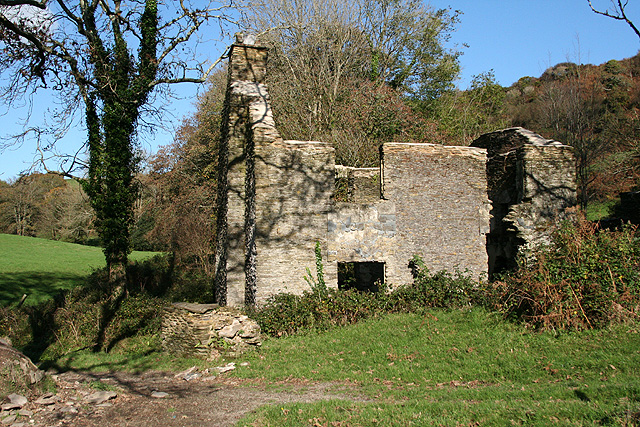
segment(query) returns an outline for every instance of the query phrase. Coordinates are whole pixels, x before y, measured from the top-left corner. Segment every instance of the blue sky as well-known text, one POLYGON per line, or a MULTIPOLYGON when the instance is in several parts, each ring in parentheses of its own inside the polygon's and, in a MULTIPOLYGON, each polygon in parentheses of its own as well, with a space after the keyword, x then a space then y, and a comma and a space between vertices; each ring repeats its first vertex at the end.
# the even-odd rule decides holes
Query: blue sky
MULTIPOLYGON (((595 14, 589 8, 587 0, 430 0, 431 5, 436 8, 448 8, 462 11, 461 22, 452 38, 453 43, 470 45, 461 56, 462 80, 458 83, 461 88, 466 88, 472 76, 493 69, 498 82, 504 86, 509 86, 523 76, 539 77, 547 68, 561 62, 568 62, 600 64, 612 59, 624 59, 635 55, 640 48, 640 40, 626 23, 595 14)), ((630 0, 626 15, 640 26, 640 0, 630 0)), ((593 6, 603 10, 611 6, 610 0, 592 0, 593 6)))
MULTIPOLYGON (((461 58, 462 74, 458 86, 463 89, 467 87, 473 75, 492 70, 500 84, 507 87, 523 76, 539 77, 548 67, 564 61, 599 64, 612 59, 621 59, 634 56, 640 48, 640 38, 624 23, 594 14, 590 9, 586 0, 431 0, 430 4, 435 8, 451 8, 463 12, 458 29, 452 36, 451 43, 459 45, 466 44, 461 58)), ((180 89, 182 99, 173 103, 163 122, 168 130, 160 130, 153 136, 145 136, 140 143, 147 152, 155 152, 158 146, 172 142, 172 128, 179 125, 181 118, 193 112, 196 87, 188 84, 180 89)), ((10 180, 29 167, 34 157, 34 144, 27 142, 21 147, 14 147, 0 152, 0 180, 10 180)), ((12 110, 1 116, 0 138, 9 133, 19 131, 18 121, 26 115, 26 110, 12 110)), ((70 132, 60 145, 60 151, 70 152, 78 148, 86 136, 79 130, 70 132)), ((640 0, 629 0, 627 16, 640 26, 640 0)), ((50 104, 50 97, 36 98, 32 117, 39 118, 50 104)), ((593 0, 594 6, 604 9, 610 6, 609 0, 593 0)), ((211 51, 211 59, 215 60, 222 52, 223 47, 214 47, 211 51)))

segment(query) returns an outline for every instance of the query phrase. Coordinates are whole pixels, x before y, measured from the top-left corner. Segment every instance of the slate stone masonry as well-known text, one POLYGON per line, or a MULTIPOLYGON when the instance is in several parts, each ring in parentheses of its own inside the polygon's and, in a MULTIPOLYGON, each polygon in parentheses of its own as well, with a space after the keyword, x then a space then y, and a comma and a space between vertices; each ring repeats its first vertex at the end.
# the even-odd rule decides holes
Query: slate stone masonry
POLYGON ((492 212, 491 229, 487 239, 487 251, 489 255, 489 274, 492 275, 505 269, 514 267, 518 253, 540 243, 547 243, 554 224, 568 217, 568 209, 576 205, 576 173, 573 149, 556 141, 546 139, 528 130, 521 128, 511 128, 482 135, 473 142, 471 146, 486 148, 488 152, 487 174, 488 178, 488 195, 492 202, 492 212))
POLYGON ((223 118, 218 201, 218 231, 216 265, 216 283, 218 302, 229 305, 262 304, 269 296, 282 292, 301 293, 309 288, 303 278, 308 268, 315 273, 314 245, 321 243, 326 284, 330 287, 338 287, 338 263, 364 263, 356 271, 364 271, 369 267, 383 265, 385 283, 391 287, 409 283, 412 279, 409 261, 418 254, 431 271, 459 270, 483 279, 502 265, 511 264, 522 247, 546 238, 549 227, 575 203, 575 163, 571 148, 518 127, 482 136, 470 147, 393 142, 382 144, 380 168, 354 168, 335 165, 335 153, 331 144, 311 141, 284 141, 276 129, 265 84, 267 50, 240 37, 230 50, 229 82, 223 118))
POLYGON ((239 311, 229 308, 223 308, 213 304, 175 303, 164 308, 162 323, 162 344, 164 350, 176 355, 188 357, 193 356, 202 357, 208 359, 215 359, 223 355, 235 356, 244 351, 262 344, 261 330, 258 324, 239 311))

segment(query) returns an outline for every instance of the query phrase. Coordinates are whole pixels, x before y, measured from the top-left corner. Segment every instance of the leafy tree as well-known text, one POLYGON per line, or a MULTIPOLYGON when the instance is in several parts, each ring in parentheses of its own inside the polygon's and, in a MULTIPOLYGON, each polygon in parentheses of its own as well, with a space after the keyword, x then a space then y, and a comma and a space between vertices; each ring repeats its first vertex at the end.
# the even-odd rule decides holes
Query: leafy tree
POLYGON ((64 180, 64 185, 52 189, 45 193, 40 206, 40 214, 35 224, 35 233, 37 237, 83 244, 89 243, 96 237, 93 226, 95 215, 91 207, 88 197, 77 180, 64 180))
POLYGON ((470 88, 465 91, 454 91, 444 95, 438 104, 436 115, 440 131, 448 136, 447 143, 451 145, 468 145, 481 134, 505 127, 508 121, 505 109, 505 102, 506 90, 496 82, 493 70, 479 74, 473 77, 470 88))
POLYGON ((0 232, 80 243, 86 243, 89 238, 94 237, 92 225, 94 217, 86 195, 77 181, 64 179, 56 174, 35 173, 22 176, 11 184, 0 182, 0 232))
POLYGON ((397 138, 421 142, 429 137, 427 131, 416 132, 425 121, 416 111, 428 111, 441 95, 452 88, 459 69, 457 51, 443 47, 458 19, 458 12, 430 9, 419 0, 358 0, 354 2, 331 0, 323 2, 282 0, 268 0, 249 7, 244 25, 250 31, 265 32, 262 37, 271 49, 268 79, 277 124, 284 137, 292 139, 321 140, 335 144, 338 163, 356 166, 373 166, 377 164, 377 144, 397 138), (415 119, 416 125, 410 124, 408 119, 415 119))
MULTIPOLYGON (((136 139, 138 124, 153 111, 151 107, 154 90, 161 85, 183 82, 203 82, 212 68, 197 60, 190 41, 202 25, 213 19, 223 22, 228 19, 223 13, 228 5, 203 4, 197 7, 186 1, 161 3, 156 0, 133 1, 107 0, 50 1, 46 0, 0 0, 0 40, 2 76, 6 84, 2 93, 3 100, 10 104, 23 95, 45 88, 53 88, 59 96, 63 107, 58 116, 63 125, 79 107, 84 114, 88 137, 86 146, 89 156, 88 165, 83 165, 75 155, 62 165, 62 174, 70 175, 79 165, 88 167, 87 178, 82 182, 96 212, 96 223, 103 245, 111 280, 122 290, 126 262, 130 248, 130 232, 138 189, 135 179, 140 160, 136 153, 136 139)), ((45 135, 44 130, 38 130, 36 135, 45 135)))
POLYGON ((176 262, 184 266, 195 265, 209 277, 213 274, 212 258, 216 216, 215 207, 217 166, 217 153, 222 105, 226 86, 226 72, 217 72, 211 76, 209 89, 199 100, 196 113, 185 119, 176 136, 174 143, 163 148, 150 159, 148 172, 143 181, 143 203, 141 217, 149 219, 151 224, 146 236, 148 241, 156 248, 173 252, 176 262))

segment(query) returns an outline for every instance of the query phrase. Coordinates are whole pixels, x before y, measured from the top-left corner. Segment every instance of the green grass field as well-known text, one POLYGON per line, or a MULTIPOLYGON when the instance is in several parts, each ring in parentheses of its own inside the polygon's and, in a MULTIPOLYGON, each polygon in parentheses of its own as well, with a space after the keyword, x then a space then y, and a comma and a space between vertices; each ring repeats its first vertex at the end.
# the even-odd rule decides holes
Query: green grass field
MULTIPOLYGON (((93 247, 23 236, 0 234, 0 307, 16 303, 25 293, 29 295, 24 304, 35 304, 52 297, 61 290, 68 289, 82 283, 83 279, 94 270, 105 266, 105 260, 101 248, 93 247)), ((141 260, 158 254, 154 252, 133 252, 130 257, 133 260, 141 260)))
POLYGON ((460 426, 562 425, 567 426, 606 425, 638 425, 640 414, 640 338, 638 324, 620 325, 610 329, 557 335, 527 331, 521 326, 508 323, 482 309, 463 311, 434 310, 425 315, 392 315, 324 333, 268 341, 259 352, 244 358, 250 365, 235 370, 233 375, 275 382, 286 387, 287 382, 298 383, 302 380, 329 381, 349 385, 366 397, 364 403, 336 400, 310 404, 300 403, 268 406, 245 418, 239 426, 423 426, 427 425, 460 426))

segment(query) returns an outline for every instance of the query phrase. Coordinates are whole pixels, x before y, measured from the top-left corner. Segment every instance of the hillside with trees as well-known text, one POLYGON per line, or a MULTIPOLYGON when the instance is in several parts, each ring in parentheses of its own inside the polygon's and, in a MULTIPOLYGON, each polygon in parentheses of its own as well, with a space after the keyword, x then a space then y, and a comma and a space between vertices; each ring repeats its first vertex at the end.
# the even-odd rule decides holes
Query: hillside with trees
MULTIPOLYGON (((574 147, 577 159, 579 201, 594 220, 614 213, 618 193, 638 189, 640 169, 639 122, 640 84, 640 56, 598 65, 564 63, 551 67, 538 77, 523 77, 509 87, 499 86, 491 70, 473 77, 469 89, 461 90, 454 86, 460 71, 458 49, 445 47, 458 22, 459 12, 446 9, 433 9, 416 0, 361 0, 351 3, 292 3, 288 0, 271 0, 246 8, 242 24, 245 31, 261 34, 261 42, 270 48, 268 82, 277 126, 285 139, 326 141, 335 145, 337 162, 346 166, 369 167, 378 166, 378 146, 385 141, 422 142, 450 145, 468 145, 482 133, 518 125, 574 147)), ((185 119, 172 144, 162 148, 135 172, 130 185, 137 190, 136 201, 131 203, 130 246, 136 249, 168 250, 178 255, 177 260, 192 263, 211 274, 211 244, 215 231, 216 164, 221 113, 226 87, 226 71, 222 69, 210 75, 206 93, 198 100, 196 112, 185 119)), ((53 174, 32 174, 0 187, 1 231, 83 243, 94 241, 105 219, 91 212, 89 198, 75 181, 65 181, 53 174)), ((84 183, 90 190, 93 177, 84 183)))
POLYGON ((525 127, 574 147, 577 161, 578 191, 582 206, 586 207, 593 202, 601 203, 613 201, 621 191, 638 190, 640 169, 640 54, 621 61, 611 60, 598 66, 563 63, 548 69, 538 78, 523 77, 508 89, 505 95, 505 113, 512 125, 525 127))

